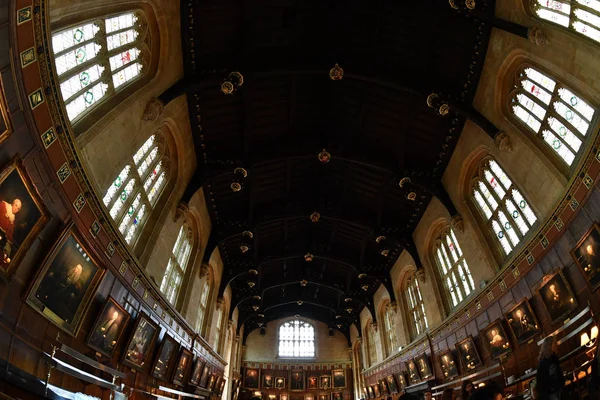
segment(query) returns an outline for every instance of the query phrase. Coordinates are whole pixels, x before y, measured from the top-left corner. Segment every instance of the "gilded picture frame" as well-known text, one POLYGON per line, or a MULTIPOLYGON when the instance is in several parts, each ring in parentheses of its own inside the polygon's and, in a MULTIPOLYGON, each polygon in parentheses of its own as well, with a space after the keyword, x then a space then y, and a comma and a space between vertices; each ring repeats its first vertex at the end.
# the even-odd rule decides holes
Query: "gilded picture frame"
POLYGON ((472 335, 470 335, 465 338, 457 343, 456 346, 463 368, 463 371, 471 371, 483 365, 483 363, 475 345, 472 335))
POLYGON ((563 273, 562 268, 545 278, 542 284, 535 292, 540 298, 553 324, 567 318, 578 306, 578 302, 568 281, 563 273))
POLYGON ((272 374, 270 373, 262 373, 261 382, 261 388, 266 389, 270 389, 274 387, 274 378, 272 374))
MULTIPOLYGON (((199 356, 197 356, 195 361, 194 363, 194 367, 188 383, 193 386, 199 386, 200 381, 204 365, 205 364, 203 359, 199 356)), ((235 384, 238 381, 234 381, 235 384)))
POLYGON ((331 376, 329 375, 321 375, 319 378, 319 388, 322 389, 331 389, 331 376))
POLYGON ((289 385, 290 391, 294 392, 295 391, 304 391, 305 389, 305 371, 303 370, 291 370, 290 372, 289 385))
POLYGON ((570 253, 585 279, 591 291, 594 292, 600 288, 600 227, 596 222, 582 237, 570 253))
POLYGON ((409 385, 412 385, 417 383, 421 381, 421 378, 418 369, 414 360, 415 359, 411 359, 406 362, 406 363, 409 385))
POLYGON ((419 374, 422 380, 426 380, 432 377, 433 374, 429 358, 425 352, 415 358, 415 363, 419 372, 419 374))
POLYGON ((542 333, 538 320, 527 298, 524 298, 521 302, 514 306, 510 311, 505 314, 505 318, 508 323, 509 329, 516 340, 519 346, 524 344, 531 340, 536 336, 542 333))
POLYGON ((136 324, 123 352, 122 359, 122 364, 130 367, 141 372, 145 369, 150 357, 159 332, 159 327, 147 314, 140 312, 136 321, 136 324))
POLYGON ((8 104, 6 98, 6 93, 4 88, 4 84, 0 76, 0 144, 4 142, 11 134, 13 130, 12 124, 8 110, 8 104))
POLYGON ((500 319, 496 319, 480 332, 481 337, 483 337, 487 347, 493 359, 496 360, 512 352, 512 348, 508 336, 505 331, 500 319))
POLYGON ((14 221, 0 221, 0 268, 0 278, 6 282, 10 280, 33 242, 47 223, 49 219, 49 213, 26 170, 21 157, 17 154, 3 167, 0 173, 0 209, 3 215, 8 214, 8 205, 12 206, 18 199, 20 203, 20 209, 14 213, 14 221), (6 247, 7 242, 10 248, 6 247), (1 210, 3 208, 7 211, 1 210), (3 234, 5 232, 10 234, 3 234))
POLYGON ((275 389, 277 389, 282 390, 286 388, 286 378, 284 377, 279 376, 275 378, 275 389))
POLYGON ((94 255, 89 252, 72 224, 63 231, 63 232, 46 257, 31 284, 26 296, 26 303, 35 310, 55 325, 70 335, 76 337, 88 307, 106 270, 97 261, 94 255))
POLYGON ((317 374, 312 373, 312 374, 309 373, 307 377, 307 390, 316 390, 320 388, 319 381, 319 375, 317 374))
POLYGON ((368 395, 369 398, 374 398, 375 396, 375 394, 373 390, 372 386, 367 386, 366 388, 368 395))
POLYGON ((331 393, 331 400, 343 400, 343 392, 337 391, 331 393))
POLYGON ((346 380, 346 371, 343 369, 336 369, 332 370, 332 388, 335 389, 341 389, 346 388, 347 385, 346 380))
POLYGON ((459 375, 458 367, 455 359, 450 348, 440 353, 438 357, 442 372, 445 380, 451 380, 459 375))
POLYGON ((179 352, 179 344, 172 337, 167 334, 165 334, 152 368, 152 377, 163 381, 167 381, 171 370, 175 362, 177 353, 179 352))
POLYGON ((395 394, 399 392, 399 390, 397 382, 395 377, 393 374, 385 377, 385 380, 387 384, 389 391, 390 394, 395 394))
POLYGON ((193 359, 193 353, 188 349, 182 346, 180 353, 176 366, 174 370, 172 380, 173 384, 181 386, 185 386, 186 380, 188 376, 188 372, 191 367, 193 359))
POLYGON ((245 368, 244 373, 244 387, 250 389, 254 389, 258 390, 259 388, 260 376, 260 371, 259 369, 249 368, 245 368))
POLYGON ((87 337, 86 345, 101 354, 111 359, 113 355, 129 321, 130 315, 113 297, 109 297, 104 305, 87 337))

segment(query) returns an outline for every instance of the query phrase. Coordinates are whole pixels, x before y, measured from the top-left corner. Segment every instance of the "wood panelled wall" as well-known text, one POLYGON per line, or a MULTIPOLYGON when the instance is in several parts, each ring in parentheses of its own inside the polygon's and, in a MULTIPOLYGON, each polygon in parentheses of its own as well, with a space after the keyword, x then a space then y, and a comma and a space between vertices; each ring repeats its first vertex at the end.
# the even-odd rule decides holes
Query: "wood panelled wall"
MULTIPOLYGON (((0 144, 0 167, 5 166, 16 154, 21 157, 27 172, 50 213, 50 220, 31 245, 9 282, 0 282, 0 361, 8 363, 2 374, 24 372, 43 381, 47 378, 48 368, 44 353, 50 353, 59 333, 59 341, 92 358, 96 357, 94 351, 84 344, 94 321, 108 297, 112 296, 131 314, 131 318, 112 359, 100 358, 100 362, 126 373, 126 378, 121 383, 125 384, 125 394, 133 393, 133 398, 148 397, 132 390, 133 388, 150 392, 159 385, 175 387, 167 382, 156 381, 149 373, 162 337, 167 334, 211 364, 212 371, 222 376, 225 363, 179 314, 162 299, 155 289, 134 275, 131 267, 123 277, 118 271, 121 261, 106 255, 105 245, 90 235, 88 215, 76 211, 59 181, 39 138, 39 107, 32 113, 27 98, 27 85, 40 80, 40 70, 37 62, 22 69, 19 63, 19 51, 34 45, 33 20, 16 27, 16 14, 18 9, 30 7, 37 18, 41 10, 38 3, 27 1, 0 0, 0 72, 13 131, 6 141, 0 144), (77 337, 69 336, 31 308, 23 300, 31 282, 55 242, 66 227, 73 223, 88 248, 107 270, 87 310, 77 337), (160 334, 152 352, 151 361, 141 373, 120 365, 122 352, 138 316, 142 311, 150 316, 160 327, 160 334)), ((53 370, 49 383, 71 391, 84 393, 108 399, 109 392, 61 373, 53 370)), ((0 380, 0 391, 12 396, 27 397, 27 393, 5 381, 0 380)), ((60 357, 85 371, 85 366, 69 357, 60 357)), ((110 239, 106 233, 102 233, 105 242, 110 239)), ((110 381, 111 376, 97 375, 110 381)), ((46 89, 46 104, 50 97, 46 89)), ((72 171, 78 167, 71 162, 72 171)), ((39 58, 41 49, 36 47, 39 58)))

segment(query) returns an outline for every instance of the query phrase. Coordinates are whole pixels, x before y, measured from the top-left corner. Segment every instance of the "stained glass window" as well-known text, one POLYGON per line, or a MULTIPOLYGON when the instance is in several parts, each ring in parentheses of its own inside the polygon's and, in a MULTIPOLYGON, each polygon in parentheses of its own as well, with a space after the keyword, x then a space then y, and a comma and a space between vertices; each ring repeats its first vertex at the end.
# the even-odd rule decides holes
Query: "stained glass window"
POLYGON ((388 303, 385 309, 384 320, 385 324, 386 336, 388 348, 388 354, 391 354, 397 350, 398 350, 399 346, 397 341, 395 323, 395 308, 388 303))
POLYGON ((196 332, 202 334, 202 328, 207 305, 210 291, 211 283, 210 278, 211 277, 207 276, 203 285, 202 290, 200 297, 200 302, 198 306, 198 312, 196 322, 196 332))
POLYGON ((572 164, 588 134, 595 110, 580 97, 548 76, 531 67, 527 67, 521 70, 512 100, 512 110, 516 117, 532 131, 569 166, 572 164))
POLYGON ((532 3, 533 10, 538 17, 570 29, 595 41, 600 42, 600 0, 534 0, 532 3))
POLYGON ((451 228, 441 236, 434 252, 435 258, 438 264, 441 279, 448 294, 452 307, 457 306, 475 290, 474 282, 470 271, 454 232, 451 228))
POLYGON ((279 329, 279 357, 302 358, 315 357, 315 331, 313 326, 307 322, 299 320, 292 320, 281 325, 279 329))
POLYGON ((474 200, 484 219, 499 242, 505 254, 510 254, 530 230, 537 220, 537 217, 524 197, 497 162, 492 159, 485 159, 480 170, 480 176, 473 181, 472 191, 474 200))
POLYGON ((377 361, 377 354, 375 344, 375 332, 373 327, 371 321, 369 321, 366 326, 367 346, 367 351, 369 359, 369 365, 374 365, 377 361))
POLYGON ((424 304, 418 281, 415 275, 411 275, 406 282, 406 302, 408 307, 409 317, 412 320, 415 334, 419 335, 425 331, 428 327, 428 323, 425 311, 424 304))
POLYGON ((183 279, 188 262, 191 250, 191 236, 185 224, 183 224, 179 231, 178 235, 172 250, 160 287, 161 292, 166 296, 167 300, 173 304, 175 304, 183 279))
POLYGON ((125 84, 134 80, 143 74, 144 66, 143 60, 149 51, 146 43, 147 29, 140 12, 129 12, 124 14, 93 20, 52 34, 52 42, 55 65, 60 84, 62 95, 70 121, 76 121, 101 100, 121 89, 125 84))
POLYGON ((130 244, 138 237, 145 222, 148 211, 152 210, 167 180, 167 165, 164 139, 159 135, 151 135, 134 155, 131 163, 126 165, 106 192, 103 201, 128 244, 130 244))

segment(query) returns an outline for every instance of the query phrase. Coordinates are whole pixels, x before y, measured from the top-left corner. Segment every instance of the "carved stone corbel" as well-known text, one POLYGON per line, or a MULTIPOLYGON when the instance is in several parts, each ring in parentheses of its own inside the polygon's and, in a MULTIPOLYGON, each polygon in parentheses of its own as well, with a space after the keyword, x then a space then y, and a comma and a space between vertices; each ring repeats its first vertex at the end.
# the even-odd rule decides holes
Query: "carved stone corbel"
POLYGON ((540 27, 533 27, 529 28, 527 33, 528 39, 531 43, 537 46, 542 46, 550 43, 549 39, 540 27))
POLYGON ((461 215, 457 214, 458 215, 453 216, 451 222, 452 229, 453 229, 461 233, 464 233, 464 221, 461 215))
POLYGON ((208 276, 209 269, 209 265, 206 263, 202 263, 199 271, 199 275, 200 279, 202 279, 207 276, 208 276))
POLYGON ((372 321, 371 325, 371 329, 372 328, 374 332, 378 332, 378 327, 377 323, 373 323, 372 321))
POLYGON ((157 120, 164 110, 164 104, 161 100, 157 98, 153 98, 147 105, 143 113, 142 118, 143 121, 153 121, 157 120))
POLYGON ((508 135, 504 132, 499 132, 494 138, 494 142, 496 147, 501 151, 505 152, 509 152, 513 151, 513 148, 512 143, 508 135))
POLYGON ((418 281, 424 283, 426 282, 426 275, 424 269, 420 269, 415 272, 415 275, 418 281))
POLYGON ((216 301, 216 308, 219 310, 223 308, 224 302, 225 301, 223 297, 218 297, 216 301))

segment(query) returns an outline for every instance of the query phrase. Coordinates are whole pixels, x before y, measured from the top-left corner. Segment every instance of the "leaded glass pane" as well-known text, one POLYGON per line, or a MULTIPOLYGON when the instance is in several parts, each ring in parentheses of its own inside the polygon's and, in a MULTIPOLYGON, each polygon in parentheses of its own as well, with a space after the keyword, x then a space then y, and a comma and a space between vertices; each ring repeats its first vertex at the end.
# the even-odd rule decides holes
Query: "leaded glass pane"
POLYGON ((140 75, 142 70, 142 65, 139 63, 135 63, 130 65, 119 71, 112 76, 113 82, 114 87, 117 88, 140 75))
POLYGON ((281 325, 279 329, 279 357, 314 357, 315 353, 314 338, 314 327, 306 322, 297 320, 294 320, 281 325))
POLYGON ((137 166, 144 157, 150 150, 153 146, 156 139, 155 135, 151 135, 146 141, 138 150, 133 157, 135 165, 137 166))
POLYGON ((113 17, 106 19, 105 24, 106 33, 110 33, 124 29, 134 26, 137 21, 137 17, 132 13, 126 13, 128 14, 123 14, 113 17))
POLYGON ((91 107, 96 103, 102 98, 104 97, 108 89, 108 85, 102 82, 100 82, 82 94, 78 96, 71 101, 66 105, 67 113, 71 121, 75 119, 80 115, 87 109, 91 107))
POLYGON ((57 54, 94 38, 99 31, 99 27, 94 23, 88 23, 69 29, 68 29, 52 35, 53 54, 57 54))
POLYGON ((131 179, 124 188, 119 195, 116 201, 113 205, 110 211, 110 215, 114 218, 118 215, 130 194, 131 194, 133 189, 135 185, 135 180, 131 179))
POLYGON ((61 91, 63 98, 66 101, 82 90, 100 79, 104 68, 100 65, 96 64, 84 70, 61 83, 61 91))
POLYGON ((148 155, 144 160, 138 167, 138 171, 139 175, 143 177, 145 173, 152 164, 153 162, 156 158, 158 154, 158 148, 157 146, 152 149, 148 155))
POLYGON ((123 169, 113 183, 109 188, 103 199, 104 205, 109 205, 112 200, 121 187, 127 177, 128 177, 131 167, 128 165, 123 169))
POLYGON ((485 201, 484 201, 482 196, 480 192, 476 189, 473 194, 477 204, 481 209, 484 213, 487 219, 491 218, 492 214, 492 212, 485 201))
POLYGON ((140 50, 137 48, 131 48, 115 55, 109 58, 109 62, 111 71, 117 70, 118 69, 138 59, 138 57, 140 54, 140 50))
POLYGON ((101 48, 99 44, 95 42, 91 42, 75 48, 71 49, 59 56, 55 57, 55 64, 58 76, 60 76, 70 70, 95 58, 98 54, 101 48))
POLYGON ((148 193, 148 197, 150 202, 154 202, 155 199, 162 188, 163 185, 166 180, 166 176, 164 172, 163 171, 159 177, 154 185, 148 193))
POLYGON ((453 230, 449 230, 449 232, 443 235, 440 244, 436 250, 437 259, 440 270, 442 281, 446 282, 448 291, 452 301, 452 306, 456 306, 474 291, 474 283, 468 266, 466 262, 453 230), (452 257, 452 261, 448 254, 449 252, 452 257))

